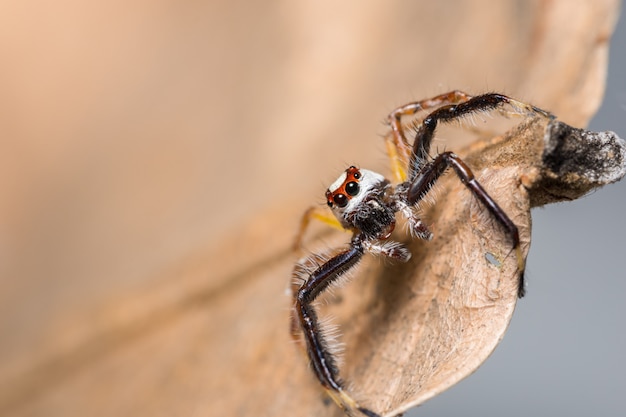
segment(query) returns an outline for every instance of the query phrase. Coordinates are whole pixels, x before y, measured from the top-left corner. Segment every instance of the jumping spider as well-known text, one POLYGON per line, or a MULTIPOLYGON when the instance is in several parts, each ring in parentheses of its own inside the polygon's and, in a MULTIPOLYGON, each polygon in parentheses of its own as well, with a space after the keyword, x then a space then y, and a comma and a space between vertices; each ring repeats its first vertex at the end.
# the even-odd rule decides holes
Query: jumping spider
POLYGON ((349 247, 327 259, 317 256, 300 261, 294 269, 293 284, 292 336, 304 345, 314 374, 330 397, 348 414, 361 414, 371 417, 379 415, 359 405, 346 391, 340 378, 336 361, 323 335, 313 302, 330 285, 356 266, 366 252, 406 262, 412 257, 410 251, 400 243, 389 240, 396 223, 395 213, 400 213, 407 221, 410 235, 429 241, 433 236, 418 215, 416 207, 441 176, 451 167, 460 180, 482 204, 509 236, 516 255, 519 275, 518 296, 524 295, 524 260, 521 252, 518 228, 476 180, 470 168, 453 152, 443 152, 432 157, 428 154, 438 122, 451 122, 478 112, 509 109, 518 114, 533 114, 551 118, 549 113, 501 94, 491 93, 473 97, 460 91, 453 91, 426 100, 410 103, 395 109, 387 118, 392 132, 385 137, 387 152, 390 156, 393 173, 398 183, 395 187, 382 174, 350 165, 326 191, 327 204, 335 218, 315 208, 309 209, 303 217, 297 241, 298 246, 311 218, 315 218, 353 233, 349 247), (415 138, 411 146, 406 138, 402 118, 430 109, 431 113, 415 122, 415 138))

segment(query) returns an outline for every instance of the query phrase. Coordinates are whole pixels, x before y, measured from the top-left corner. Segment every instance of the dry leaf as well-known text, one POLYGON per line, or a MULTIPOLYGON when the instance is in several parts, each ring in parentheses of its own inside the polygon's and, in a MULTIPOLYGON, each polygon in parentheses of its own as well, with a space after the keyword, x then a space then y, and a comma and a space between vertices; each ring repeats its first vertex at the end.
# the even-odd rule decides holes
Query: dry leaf
MULTIPOLYGON (((385 415, 396 415, 442 391, 474 371, 489 355, 503 336, 515 307, 517 290, 516 260, 508 239, 454 175, 449 175, 441 186, 437 203, 427 214, 437 235, 431 242, 409 242, 414 256, 407 265, 391 265, 370 260, 360 267, 351 284, 338 292, 322 310, 333 317, 342 331, 341 341, 346 344, 345 363, 340 371, 363 406, 385 415)), ((523 251, 527 254, 530 238, 530 207, 578 197, 594 188, 617 180, 626 174, 626 148, 624 142, 611 133, 597 134, 573 129, 557 121, 548 123, 543 119, 532 119, 506 136, 472 145, 466 159, 483 185, 520 228, 523 251), (555 165, 554 161, 577 161, 571 164, 555 165)), ((287 328, 287 316, 275 314, 271 335, 258 335, 256 355, 241 355, 251 361, 239 365, 259 372, 245 378, 255 389, 254 402, 239 396, 236 408, 223 404, 222 412, 248 415, 257 412, 270 415, 290 410, 290 415, 343 415, 336 406, 323 398, 319 387, 304 365, 304 358, 293 358, 295 350, 286 337, 275 330, 287 328)), ((285 259, 266 271, 261 267, 253 285, 260 294, 261 281, 275 281, 274 275, 290 269, 285 259)), ((240 316, 242 321, 254 312, 247 308, 240 316)), ((283 312, 288 308, 288 301, 283 300, 283 312)), ((226 375, 229 370, 225 367, 220 370, 226 375)))

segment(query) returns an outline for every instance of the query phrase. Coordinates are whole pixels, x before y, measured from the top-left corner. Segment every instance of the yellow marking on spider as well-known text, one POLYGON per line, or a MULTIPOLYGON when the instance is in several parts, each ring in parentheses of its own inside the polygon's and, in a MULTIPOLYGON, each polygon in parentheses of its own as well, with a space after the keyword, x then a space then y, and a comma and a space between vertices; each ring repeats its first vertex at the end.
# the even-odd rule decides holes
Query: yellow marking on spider
POLYGON ((407 174, 405 166, 406 165, 402 160, 398 152, 397 146, 391 136, 386 136, 385 139, 386 151, 390 159, 391 169, 395 180, 399 183, 405 182, 407 178, 407 174))
POLYGON ((306 210, 302 217, 299 231, 295 239, 293 249, 297 250, 301 249, 304 235, 312 219, 317 220, 339 230, 347 231, 341 224, 337 218, 325 208, 315 207, 311 207, 306 210))

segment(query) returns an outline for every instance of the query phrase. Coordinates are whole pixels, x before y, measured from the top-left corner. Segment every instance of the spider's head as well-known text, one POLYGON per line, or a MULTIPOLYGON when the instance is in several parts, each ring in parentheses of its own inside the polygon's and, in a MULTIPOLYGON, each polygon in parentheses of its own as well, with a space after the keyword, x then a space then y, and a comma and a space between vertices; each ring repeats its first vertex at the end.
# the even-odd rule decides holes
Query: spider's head
POLYGON ((358 208, 361 203, 373 192, 379 192, 381 188, 387 181, 382 175, 372 171, 364 169, 360 169, 354 166, 350 166, 346 171, 342 173, 336 181, 332 183, 326 192, 327 203, 337 218, 342 221, 345 213, 351 212, 358 208))

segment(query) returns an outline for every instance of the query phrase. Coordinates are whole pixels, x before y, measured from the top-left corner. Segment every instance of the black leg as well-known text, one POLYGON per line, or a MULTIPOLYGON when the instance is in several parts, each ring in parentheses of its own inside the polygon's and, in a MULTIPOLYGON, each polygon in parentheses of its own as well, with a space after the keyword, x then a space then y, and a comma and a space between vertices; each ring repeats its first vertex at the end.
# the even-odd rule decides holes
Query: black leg
POLYGON ((417 127, 417 131, 413 145, 413 149, 409 163, 409 181, 413 182, 421 167, 429 158, 429 153, 433 137, 437 126, 440 121, 446 122, 458 119, 473 113, 489 111, 508 104, 519 114, 537 114, 547 117, 552 117, 550 114, 534 106, 516 100, 504 95, 495 93, 489 93, 483 95, 472 97, 466 101, 441 107, 435 110, 426 117, 417 127))
POLYGON ((376 414, 358 405, 343 389, 335 359, 330 352, 327 344, 323 337, 318 318, 312 304, 319 294, 340 277, 357 264, 364 254, 364 249, 360 236, 352 238, 351 247, 335 256, 319 267, 307 278, 294 295, 295 303, 295 314, 302 331, 309 360, 316 376, 329 395, 343 408, 349 411, 357 410, 369 416, 377 416, 376 414))
POLYGON ((447 152, 437 155, 433 160, 422 167, 411 184, 408 193, 408 203, 413 205, 420 202, 440 177, 451 166, 456 174, 463 183, 473 194, 488 210, 498 223, 502 225, 511 238, 513 244, 513 248, 516 252, 520 277, 518 291, 518 297, 524 296, 524 261, 521 252, 519 234, 518 228, 508 216, 483 188, 475 178, 470 168, 457 156, 451 152, 447 152))

